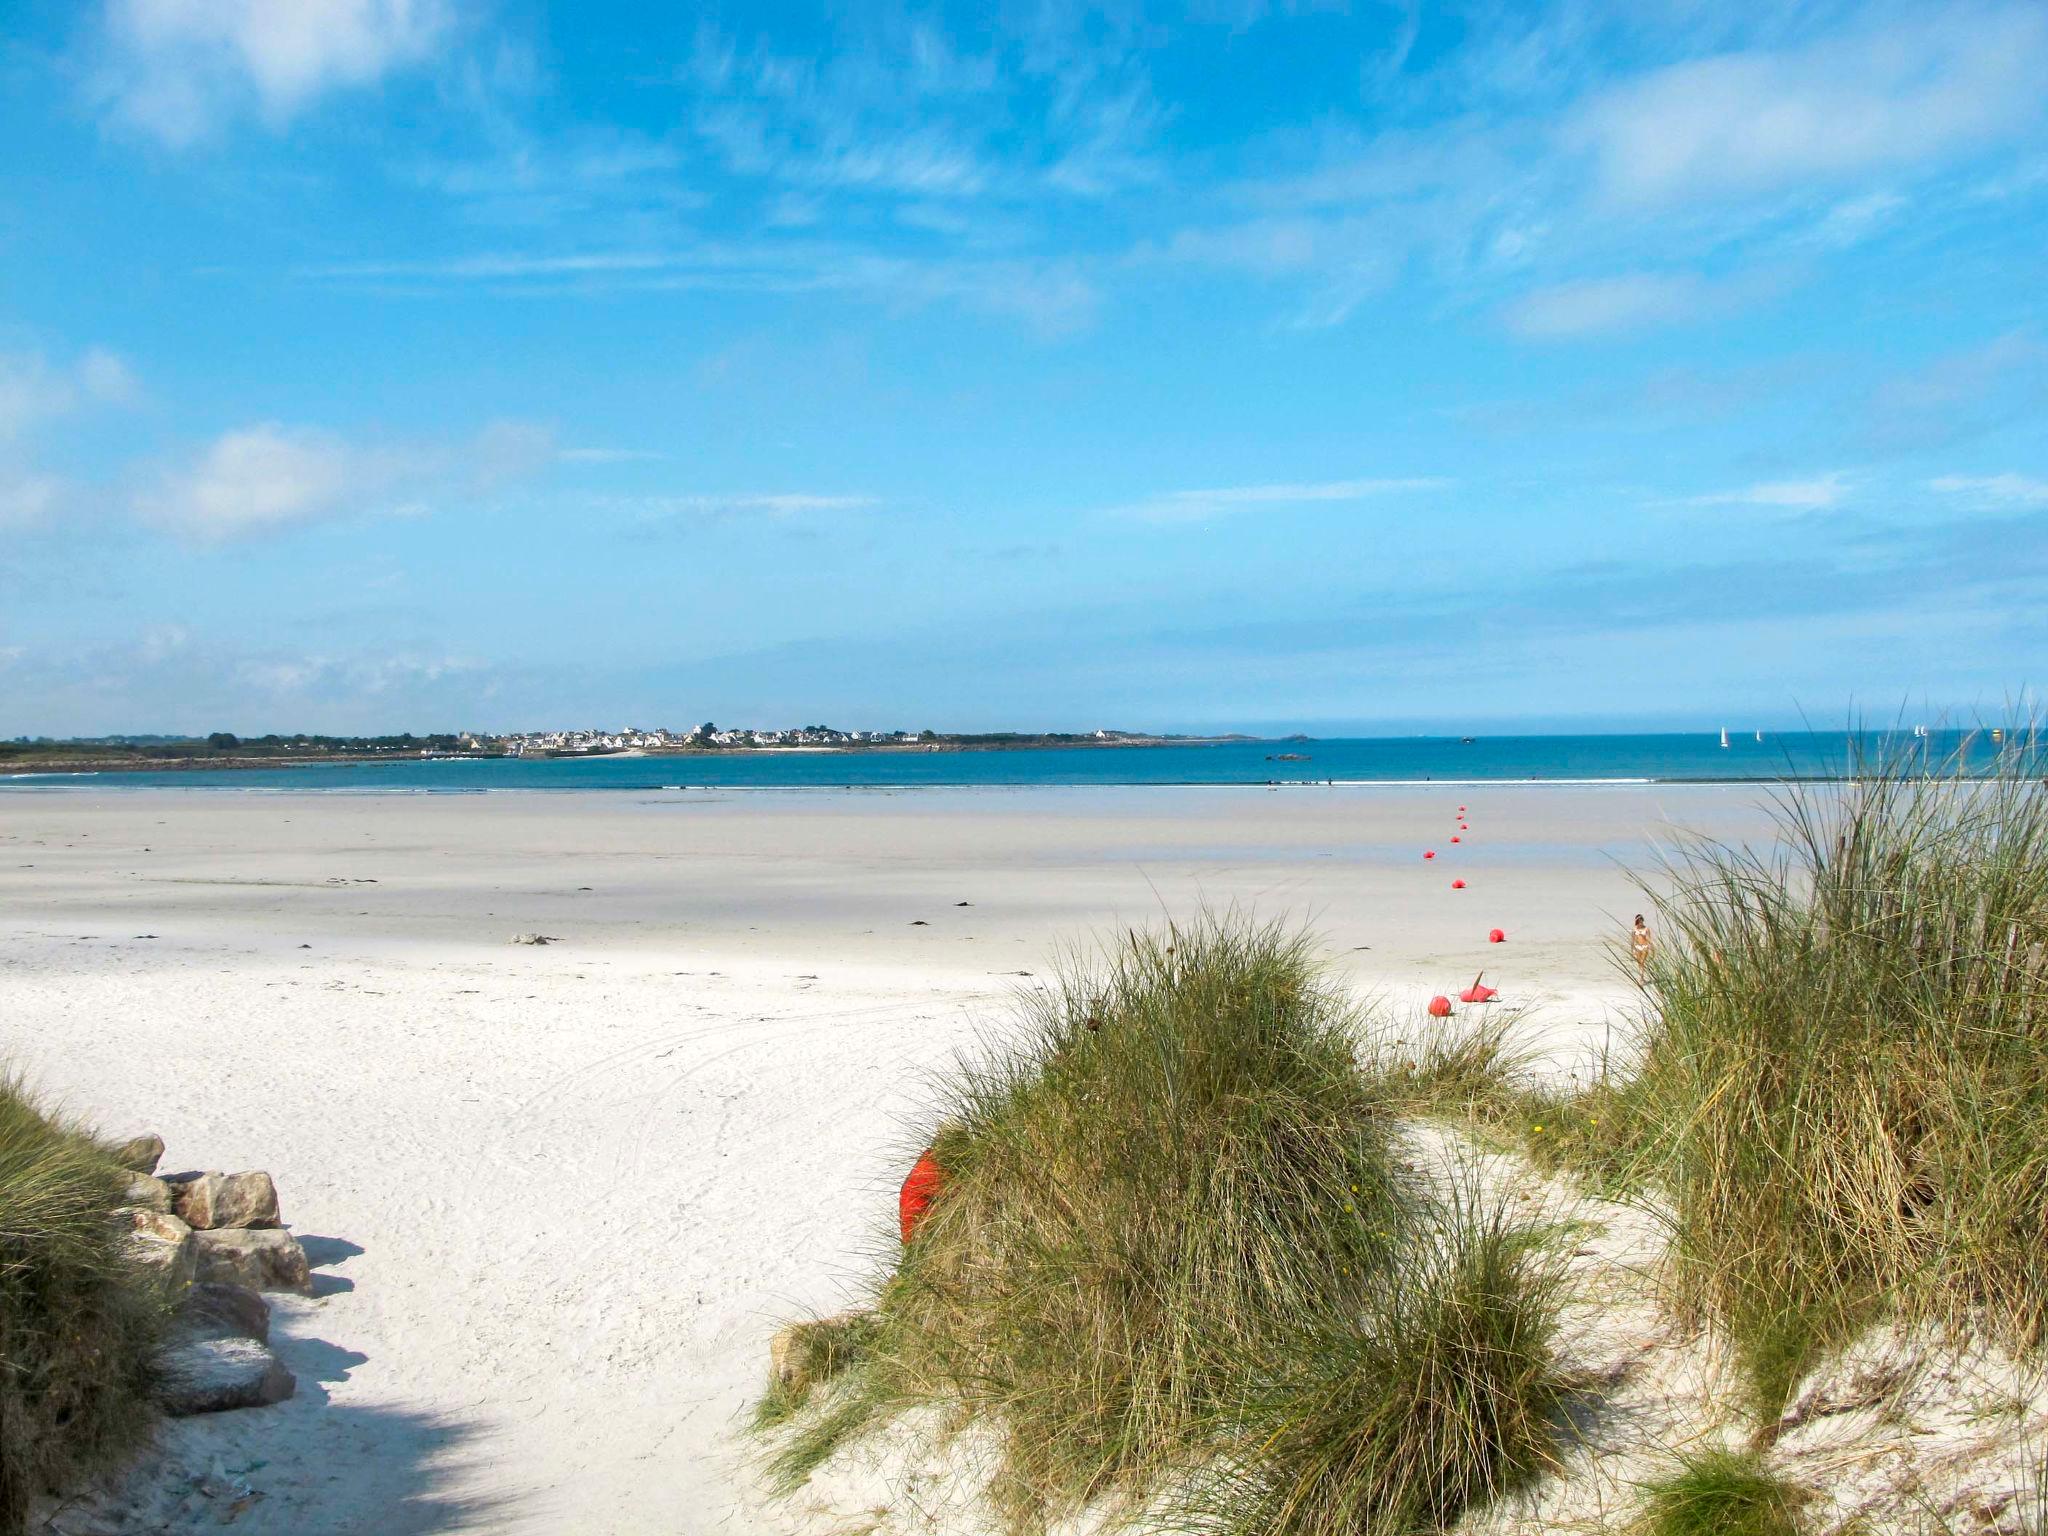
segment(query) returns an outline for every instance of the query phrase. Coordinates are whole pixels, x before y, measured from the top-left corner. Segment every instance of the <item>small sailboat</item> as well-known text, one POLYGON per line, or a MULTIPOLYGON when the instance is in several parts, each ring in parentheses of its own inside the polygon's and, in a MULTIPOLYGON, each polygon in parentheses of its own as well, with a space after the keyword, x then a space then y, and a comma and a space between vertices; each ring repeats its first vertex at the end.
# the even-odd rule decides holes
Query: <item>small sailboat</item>
POLYGON ((1764 736, 1761 730, 1756 730, 1754 734, 1754 738, 1757 743, 1761 744, 1764 740, 1764 736))
POLYGON ((1730 746, 1728 731, 1725 726, 1720 730, 1719 743, 1721 748, 1726 749, 1730 746))

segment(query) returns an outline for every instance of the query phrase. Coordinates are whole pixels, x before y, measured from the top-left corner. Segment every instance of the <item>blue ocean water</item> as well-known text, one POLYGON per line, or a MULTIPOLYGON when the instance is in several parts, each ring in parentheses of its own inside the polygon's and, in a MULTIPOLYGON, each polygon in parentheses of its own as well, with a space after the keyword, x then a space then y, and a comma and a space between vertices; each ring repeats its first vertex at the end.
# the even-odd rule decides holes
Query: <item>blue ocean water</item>
POLYGON ((1120 747, 852 753, 777 752, 567 759, 525 758, 313 764, 261 769, 0 775, 0 788, 162 788, 377 792, 588 791, 710 787, 779 789, 861 787, 1100 785, 1204 785, 1300 783, 1772 781, 1843 776, 1859 751, 1913 751, 1936 763, 1960 751, 1967 762, 1986 767, 1998 752, 1987 733, 1935 732, 1928 739, 1840 732, 1732 733, 1726 748, 1715 733, 1378 738, 1120 747))

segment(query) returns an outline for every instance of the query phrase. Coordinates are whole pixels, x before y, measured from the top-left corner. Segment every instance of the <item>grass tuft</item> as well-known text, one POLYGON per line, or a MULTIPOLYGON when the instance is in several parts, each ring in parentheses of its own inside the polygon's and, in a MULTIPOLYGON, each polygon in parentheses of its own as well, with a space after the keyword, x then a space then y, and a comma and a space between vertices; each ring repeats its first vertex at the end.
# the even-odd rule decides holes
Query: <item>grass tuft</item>
POLYGON ((1770 1474, 1753 1454, 1714 1449, 1686 1457, 1674 1472, 1644 1488, 1645 1513, 1635 1528, 1636 1536, 1799 1536, 1798 1508, 1804 1499, 1801 1491, 1770 1474))
POLYGON ((1771 852, 1695 847, 1674 866, 1649 984, 1654 1007, 1639 1074, 1619 1091, 1631 1135, 1678 1210, 1677 1249, 1691 1294, 1719 1314, 1746 1348, 1759 1407, 1770 1417, 1819 1354, 1883 1315, 1958 1328, 1981 1322, 2026 1346, 2040 1339, 2048 1306, 2048 990, 2048 786, 2014 758, 2003 775, 1928 770, 1913 758, 1864 762, 1852 783, 1794 790, 1780 804, 1778 841, 1771 852))
POLYGON ((148 1425, 151 1362, 162 1318, 162 1302, 126 1255, 125 1225, 113 1218, 130 1178, 92 1138, 43 1114, 17 1082, 0 1079, 0 1531, 21 1531, 33 1496, 58 1490, 136 1442, 148 1425))
POLYGON ((882 1416, 915 1403, 940 1403, 995 1430, 1000 1450, 989 1496, 1014 1529, 1029 1530, 1086 1507, 1128 1516, 1169 1486, 1191 1481, 1228 1496, 1208 1517, 1232 1530, 1230 1509, 1258 1504, 1299 1510, 1275 1530, 1341 1532, 1343 1504, 1317 1492, 1315 1404, 1344 1409, 1338 1452, 1388 1467, 1403 1511, 1443 1510, 1502 1486, 1541 1460, 1542 1423, 1549 1409, 1548 1296, 1536 1266, 1504 1224, 1448 1220, 1397 1164, 1392 1145, 1397 1092, 1359 1062, 1360 1020, 1319 971, 1302 936, 1240 921, 1210 920, 1123 939, 1091 967, 1070 967, 1058 987, 1025 998, 1022 1037, 956 1074, 934 1143, 948 1182, 878 1296, 864 1356, 773 1464, 785 1484, 882 1416), (1366 1375, 1333 1378, 1331 1359, 1351 1360, 1366 1375))

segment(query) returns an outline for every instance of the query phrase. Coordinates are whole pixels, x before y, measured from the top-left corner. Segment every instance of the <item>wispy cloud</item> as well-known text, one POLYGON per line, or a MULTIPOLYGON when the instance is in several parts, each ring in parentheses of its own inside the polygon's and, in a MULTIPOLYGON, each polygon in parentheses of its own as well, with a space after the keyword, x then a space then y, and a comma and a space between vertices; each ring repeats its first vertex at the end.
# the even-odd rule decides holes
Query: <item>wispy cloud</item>
POLYGON ((332 432, 267 423, 225 432, 193 457, 158 469, 133 497, 133 510, 144 523, 199 543, 220 543, 378 510, 416 513, 422 498, 471 495, 532 471, 555 456, 549 431, 522 423, 500 422, 465 441, 448 443, 354 443, 332 432))
POLYGON ((1929 488, 1945 496, 1957 498, 1967 504, 1983 508, 2031 509, 2048 507, 2048 479, 2008 472, 1989 476, 1941 476, 1928 481, 1929 488))
POLYGON ((366 85, 429 56, 452 28, 453 12, 444 0, 109 0, 92 91, 109 115, 175 148, 209 137, 227 118, 252 107, 273 127, 284 124, 329 90, 366 85))
POLYGON ((881 497, 865 494, 798 492, 711 494, 707 493, 643 497, 609 503, 633 513, 626 531, 633 536, 650 537, 682 531, 712 523, 751 520, 790 522, 812 515, 858 512, 881 506, 881 497))
POLYGON ((1598 94, 1575 111, 1566 130, 1567 143, 1591 155, 1604 193, 1620 202, 1655 203, 1771 188, 1926 161, 2011 134, 2039 119, 2045 106, 2040 82, 2048 70, 2048 14, 2035 4, 1927 8, 1910 24, 1889 23, 1786 51, 1752 50, 1674 64, 1598 94))
POLYGON ((66 477, 40 468, 41 439, 60 421, 91 408, 127 405, 139 392, 131 370, 120 357, 104 349, 93 347, 67 363, 53 363, 41 353, 0 354, 0 533, 35 528, 54 522, 76 489, 66 477))
POLYGON ((1779 285, 1772 274, 1751 274, 1740 278, 1716 281, 1685 273, 1634 273, 1612 277, 1566 282, 1538 288, 1509 303, 1502 312, 1509 330, 1527 339, 1552 340, 1637 331, 1686 324, 1726 314, 1763 299, 1779 285))
POLYGON ((622 250, 561 254, 483 253, 436 260, 367 260, 301 267, 297 275, 309 281, 366 285, 425 294, 449 285, 481 286, 515 297, 584 293, 712 291, 768 294, 853 293, 909 308, 944 302, 1019 320, 1044 337, 1061 337, 1085 329, 1093 321, 1100 298, 1098 287, 1072 262, 971 257, 898 257, 833 242, 703 242, 673 251, 622 250))
POLYGON ((1761 482, 1737 489, 1686 498, 1679 504, 1692 507, 1717 507, 1740 506, 1803 511, 1824 510, 1843 504, 1851 488, 1847 474, 1837 471, 1809 479, 1761 482))
POLYGON ((1296 508, 1320 504, 1359 503, 1383 496, 1439 490, 1451 486, 1452 480, 1436 477, 1398 477, 1298 483, 1280 483, 1164 492, 1139 502, 1109 509, 1111 515, 1160 524, 1203 522, 1261 508, 1296 508))

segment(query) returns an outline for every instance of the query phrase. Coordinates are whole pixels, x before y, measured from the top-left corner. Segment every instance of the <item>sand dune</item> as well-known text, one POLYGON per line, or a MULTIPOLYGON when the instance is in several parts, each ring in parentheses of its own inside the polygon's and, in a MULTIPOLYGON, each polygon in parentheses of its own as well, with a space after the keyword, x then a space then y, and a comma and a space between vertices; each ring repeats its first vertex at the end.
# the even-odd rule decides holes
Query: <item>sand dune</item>
POLYGON ((1004 996, 1045 976, 1058 947, 1102 928, 1231 903, 1313 923, 1340 971, 1406 1018, 1483 967, 1565 1066, 1597 1047, 1630 1001, 1604 946, 1639 903, 1623 870, 1678 825, 1742 836, 1761 825, 1754 792, 1738 788, 1445 789, 1179 789, 437 796, 75 791, 0 795, 0 1055, 108 1131, 161 1130, 172 1167, 269 1168, 321 1277, 314 1300, 279 1299, 276 1332, 300 1396, 276 1408, 178 1423, 110 1501, 172 1530, 211 1529, 244 1487, 258 1496, 233 1523, 238 1531, 734 1531, 763 1529, 733 1438, 778 1318, 834 1304, 886 1246, 924 1073, 1002 1022, 1004 996), (1473 829, 1449 846, 1457 803, 1473 829))

